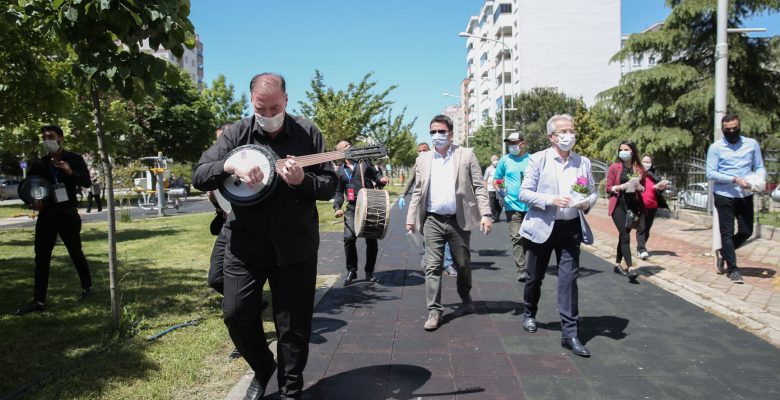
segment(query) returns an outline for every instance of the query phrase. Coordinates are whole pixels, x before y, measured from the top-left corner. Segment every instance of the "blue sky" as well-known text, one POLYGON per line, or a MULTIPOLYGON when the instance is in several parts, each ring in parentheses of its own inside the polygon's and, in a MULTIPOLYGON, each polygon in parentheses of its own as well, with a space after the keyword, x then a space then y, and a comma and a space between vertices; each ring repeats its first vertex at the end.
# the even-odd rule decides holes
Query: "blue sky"
MULTIPOLYGON (((288 113, 300 109, 298 102, 304 100, 315 70, 319 69, 324 75, 326 85, 342 90, 349 82, 358 82, 367 72, 373 72, 378 91, 394 84, 399 87, 390 94, 395 115, 405 107, 407 119, 418 117, 413 133, 426 137, 430 118, 448 105, 456 103, 457 99, 441 96, 443 92, 458 93, 460 83, 466 74, 465 39, 457 36, 466 26, 469 17, 478 13, 483 2, 479 0, 346 0, 319 1, 233 0, 228 1, 192 0, 190 17, 204 45, 204 79, 208 84, 221 73, 236 87, 236 92, 248 92, 248 83, 254 74, 267 71, 279 72, 286 77, 289 97, 288 113)), ((638 32, 658 21, 663 21, 669 13, 662 0, 622 0, 622 33, 638 32)), ((780 16, 776 14, 749 22, 747 26, 769 28, 769 35, 780 35, 780 16)))

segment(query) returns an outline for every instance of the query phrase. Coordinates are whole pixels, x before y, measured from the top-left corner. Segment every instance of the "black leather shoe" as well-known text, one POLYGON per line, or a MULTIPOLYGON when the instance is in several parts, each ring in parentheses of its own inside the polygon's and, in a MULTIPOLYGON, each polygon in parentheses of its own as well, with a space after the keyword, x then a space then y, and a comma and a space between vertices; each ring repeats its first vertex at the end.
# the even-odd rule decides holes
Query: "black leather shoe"
POLYGON ((237 359, 242 357, 240 353, 237 348, 235 348, 229 353, 228 358, 230 360, 237 359))
POLYGON ((374 274, 372 273, 366 273, 366 280, 370 282, 377 282, 378 280, 374 274))
POLYGON ((717 250, 715 251, 716 259, 716 265, 717 273, 722 275, 726 273, 725 267, 724 264, 724 259, 723 259, 721 254, 721 250, 717 250))
POLYGON ((627 277, 630 282, 636 282, 637 279, 639 275, 636 271, 637 270, 628 270, 626 274, 627 277))
POLYGON ((33 301, 25 305, 19 307, 15 312, 15 316, 22 316, 29 313, 34 312, 40 312, 45 311, 45 305, 36 301, 33 301))
POLYGON ((276 370, 277 365, 274 361, 273 366, 268 376, 259 378, 256 376, 253 378, 244 396, 244 400, 261 400, 264 395, 266 387, 271 377, 276 370))
POLYGON ((583 344, 582 345, 578 338, 562 338, 562 347, 570 350, 576 355, 583 357, 590 357, 590 353, 583 344))
POLYGON ((527 273, 525 272, 520 272, 522 273, 518 273, 517 278, 518 282, 525 283, 527 280, 527 273))
POLYGON ((627 271, 622 268, 623 267, 619 265, 615 265, 613 269, 614 272, 623 276, 627 276, 628 275, 627 271))
POLYGON ((356 271, 348 271, 348 272, 345 278, 344 283, 345 286, 350 284, 354 282, 357 279, 357 275, 356 271))
POLYGON ((82 290, 79 301, 85 301, 91 297, 92 297, 94 293, 92 289, 93 288, 88 288, 82 290))
POLYGON ((525 331, 531 333, 535 333, 537 330, 537 326, 536 322, 534 318, 533 318, 528 317, 524 318, 522 326, 525 331))

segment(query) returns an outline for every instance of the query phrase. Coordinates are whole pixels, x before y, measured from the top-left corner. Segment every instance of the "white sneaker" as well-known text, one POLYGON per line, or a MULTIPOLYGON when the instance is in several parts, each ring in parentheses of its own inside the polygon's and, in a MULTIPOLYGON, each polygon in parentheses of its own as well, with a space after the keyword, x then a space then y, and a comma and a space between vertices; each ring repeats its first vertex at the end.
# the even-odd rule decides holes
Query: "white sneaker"
POLYGON ((456 270, 453 266, 454 265, 447 265, 449 266, 445 266, 444 269, 445 273, 452 277, 457 277, 458 274, 456 270))
POLYGON ((650 256, 648 252, 646 251, 644 251, 638 254, 640 258, 640 259, 645 260, 649 258, 650 256))

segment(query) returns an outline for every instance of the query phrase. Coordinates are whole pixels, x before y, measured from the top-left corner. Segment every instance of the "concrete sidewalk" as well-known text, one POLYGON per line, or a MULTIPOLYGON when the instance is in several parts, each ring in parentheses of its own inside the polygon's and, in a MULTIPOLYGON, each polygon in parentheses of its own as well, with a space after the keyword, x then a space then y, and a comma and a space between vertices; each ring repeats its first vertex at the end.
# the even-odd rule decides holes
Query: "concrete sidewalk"
MULTIPOLYGON (((560 323, 555 304, 555 267, 549 269, 544 285, 538 318, 541 328, 533 335, 522 331, 522 284, 515 281, 506 222, 499 223, 488 237, 476 232, 472 235, 473 295, 478 313, 464 316, 454 311, 459 304, 454 278, 444 278, 443 302, 446 307, 443 325, 435 332, 425 332, 422 327, 426 317, 424 280, 419 269, 420 254, 405 240, 403 226, 405 213, 394 208, 389 235, 381 242, 377 284, 360 281, 346 288, 338 281, 316 305, 309 362, 304 373, 306 388, 304 399, 410 399, 423 398, 452 399, 631 399, 729 398, 772 399, 780 398, 780 348, 689 302, 682 289, 693 292, 701 285, 723 297, 726 303, 746 302, 759 291, 772 292, 765 307, 773 307, 774 286, 766 284, 763 272, 747 278, 744 286, 750 293, 741 295, 727 282, 711 268, 711 259, 700 255, 696 237, 675 221, 658 220, 650 245, 655 252, 637 285, 612 272, 611 263, 592 254, 613 258, 615 239, 609 234, 614 228, 604 209, 595 209, 588 217, 599 241, 595 246, 584 246, 580 281, 580 337, 594 355, 589 359, 578 358, 560 346, 560 323), (672 283, 683 288, 671 295, 672 283)), ((320 274, 332 274, 344 270, 340 234, 323 234, 320 274)), ((279 398, 274 377, 267 392, 267 398, 279 398)), ((758 260, 755 267, 768 269, 766 260, 758 260)))

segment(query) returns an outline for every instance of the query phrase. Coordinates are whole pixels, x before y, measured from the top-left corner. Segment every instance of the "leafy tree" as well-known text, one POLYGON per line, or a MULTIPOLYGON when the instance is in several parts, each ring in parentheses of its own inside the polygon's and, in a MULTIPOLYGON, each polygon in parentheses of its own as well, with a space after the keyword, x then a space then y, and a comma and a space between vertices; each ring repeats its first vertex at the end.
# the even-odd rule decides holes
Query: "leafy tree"
POLYGON ((373 131, 368 133, 368 138, 372 139, 377 143, 385 145, 391 165, 396 166, 408 166, 413 164, 417 156, 416 147, 416 141, 415 137, 412 133, 412 127, 416 121, 416 117, 409 122, 404 122, 406 108, 404 108, 400 115, 393 116, 391 110, 382 119, 384 122, 373 131))
MULTIPOLYGON (((627 41, 623 49, 612 58, 613 62, 625 61, 632 57, 654 56, 659 64, 654 68, 632 72, 623 76, 618 86, 602 93, 601 98, 620 115, 619 125, 607 126, 606 137, 600 142, 614 143, 622 139, 634 140, 642 151, 653 153, 661 160, 688 155, 691 151, 703 154, 711 141, 713 129, 715 44, 716 38, 716 0, 667 0, 667 5, 673 8, 661 30, 632 35, 627 41)), ((743 133, 761 140, 769 135, 777 136, 780 129, 780 73, 775 67, 780 56, 777 44, 780 38, 765 39, 753 38, 740 34, 730 34, 728 38, 729 50, 729 110, 741 115, 743 133)), ((755 15, 780 10, 780 0, 734 0, 729 2, 729 27, 740 27, 743 21, 755 15)))
POLYGON ((212 83, 211 87, 207 87, 203 92, 206 102, 210 105, 211 110, 215 117, 215 128, 225 123, 237 121, 247 115, 245 112, 248 101, 246 94, 242 92, 239 99, 235 101, 235 90, 234 85, 226 83, 224 75, 220 74, 212 83))
POLYGON ((360 137, 365 137, 385 123, 379 116, 389 110, 393 102, 386 98, 397 86, 393 85, 379 93, 372 93, 377 83, 370 80, 374 73, 367 73, 358 84, 349 83, 346 90, 335 90, 325 85, 324 76, 319 70, 315 70, 315 75, 311 82, 311 90, 306 92, 307 102, 299 101, 301 115, 313 121, 319 127, 326 141, 326 148, 333 148, 341 140, 347 140, 351 142, 357 142, 360 137))
POLYGON ((501 155, 502 149, 502 133, 500 128, 494 127, 495 125, 490 117, 474 134, 473 140, 471 138, 470 144, 473 148, 476 156, 482 168, 488 167, 492 155, 501 155))
POLYGON ((146 94, 156 94, 156 81, 168 76, 178 79, 178 72, 165 61, 140 51, 141 43, 147 39, 151 48, 164 47, 177 56, 182 56, 184 42, 192 45, 194 38, 194 28, 188 18, 190 7, 189 0, 160 0, 153 2, 143 2, 136 0, 115 1, 101 0, 20 0, 9 5, 5 12, 5 17, 21 28, 56 35, 74 57, 70 72, 76 84, 91 100, 99 151, 106 176, 108 209, 108 248, 110 289, 113 321, 117 327, 120 321, 120 307, 117 286, 116 252, 112 168, 103 125, 101 94, 113 87, 125 98, 132 98, 139 103, 146 94))
POLYGON ((528 152, 532 153, 548 147, 549 143, 546 132, 546 123, 552 116, 565 113, 575 115, 579 100, 569 97, 553 88, 539 87, 521 93, 515 97, 514 103, 517 110, 507 112, 507 128, 518 128, 526 141, 528 152))

